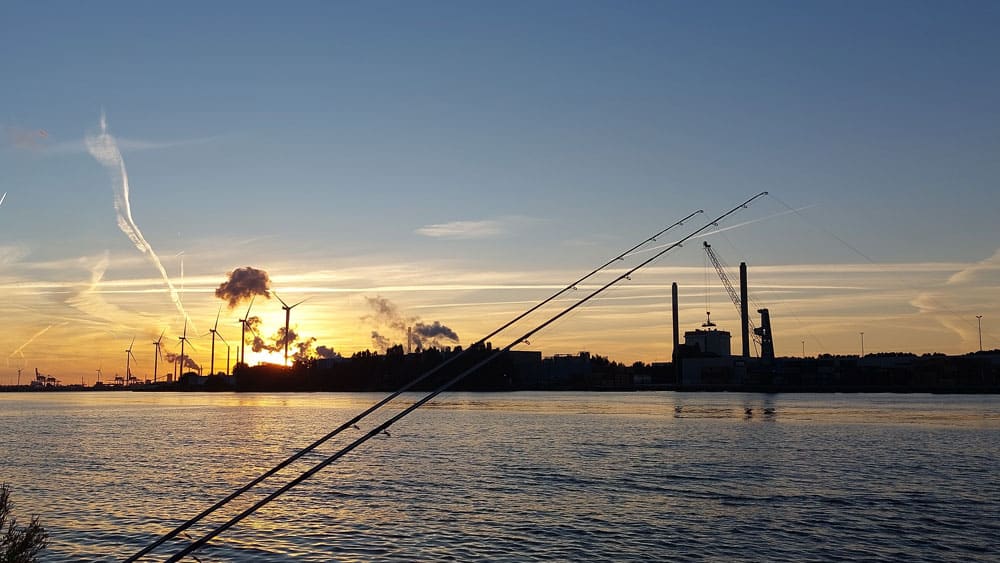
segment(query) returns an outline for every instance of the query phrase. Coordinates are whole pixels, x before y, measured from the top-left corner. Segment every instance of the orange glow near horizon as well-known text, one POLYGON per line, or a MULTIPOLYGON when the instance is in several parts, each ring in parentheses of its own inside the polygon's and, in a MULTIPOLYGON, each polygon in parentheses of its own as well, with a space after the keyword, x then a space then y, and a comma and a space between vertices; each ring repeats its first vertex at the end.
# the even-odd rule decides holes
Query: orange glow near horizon
MULTIPOLYGON (((246 363, 250 366, 255 366, 264 363, 269 364, 284 365, 284 354, 283 350, 274 352, 265 350, 259 352, 255 352, 248 347, 245 354, 246 363)), ((289 351, 291 359, 292 350, 290 347, 289 351)))

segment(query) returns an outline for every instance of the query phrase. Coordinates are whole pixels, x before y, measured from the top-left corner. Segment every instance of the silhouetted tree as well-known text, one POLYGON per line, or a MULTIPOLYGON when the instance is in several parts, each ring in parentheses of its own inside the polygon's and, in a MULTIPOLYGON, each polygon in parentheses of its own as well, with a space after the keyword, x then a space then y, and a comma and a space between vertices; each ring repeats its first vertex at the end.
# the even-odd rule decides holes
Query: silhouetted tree
POLYGON ((38 560, 37 556, 46 547, 48 537, 47 533, 39 523, 37 516, 33 516, 28 526, 24 527, 18 526, 16 520, 10 513, 13 507, 10 498, 10 490, 8 484, 0 484, 0 563, 32 563, 38 560))

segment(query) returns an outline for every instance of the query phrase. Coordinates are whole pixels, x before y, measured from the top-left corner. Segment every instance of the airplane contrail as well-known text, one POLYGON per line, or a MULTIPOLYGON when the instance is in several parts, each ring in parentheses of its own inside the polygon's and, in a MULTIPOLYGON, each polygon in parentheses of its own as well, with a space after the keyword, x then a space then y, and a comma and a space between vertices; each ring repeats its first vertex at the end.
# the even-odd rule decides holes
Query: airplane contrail
POLYGON ((0 205, 2 205, 3 201, 4 201, 7 194, 7 192, 4 192, 2 196, 0 196, 0 205))
MULTIPOLYGON (((749 225, 761 222, 811 208, 817 206, 814 204, 794 209, 781 211, 768 216, 758 218, 725 227, 718 228, 712 231, 708 231, 700 234, 694 238, 705 238, 712 235, 739 228, 749 225)), ((663 244, 656 246, 648 247, 637 250, 625 256, 628 257, 653 251, 670 246, 670 244, 663 244)))
MULTIPOLYGON (((46 327, 40 330, 32 336, 25 342, 11 353, 8 357, 9 358, 13 357, 20 354, 23 358, 22 350, 32 343, 35 340, 52 328, 57 324, 51 324, 46 327)), ((62 326, 68 324, 68 322, 63 322, 57 326, 62 326)))
POLYGON ((99 135, 87 135, 85 141, 90 154, 110 172, 114 186, 114 206, 116 211, 118 226, 141 252, 147 254, 160 273, 169 290, 170 297, 177 309, 187 321, 191 321, 182 304, 180 297, 159 258, 144 237, 132 217, 129 198, 129 187, 127 173, 123 158, 118 148, 115 138, 107 132, 106 115, 102 112, 100 121, 101 131, 99 135))

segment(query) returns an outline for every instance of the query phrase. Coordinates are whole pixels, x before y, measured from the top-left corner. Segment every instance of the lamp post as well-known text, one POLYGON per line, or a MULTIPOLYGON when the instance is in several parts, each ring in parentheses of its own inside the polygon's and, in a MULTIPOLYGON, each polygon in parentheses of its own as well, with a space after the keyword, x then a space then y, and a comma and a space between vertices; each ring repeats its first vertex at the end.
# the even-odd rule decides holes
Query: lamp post
POLYGON ((861 354, 861 358, 863 358, 865 354, 864 351, 864 333, 862 330, 860 333, 861 354))
POLYGON ((978 324, 979 342, 979 351, 982 352, 983 350, 982 342, 982 338, 981 323, 982 315, 978 315, 976 316, 978 324))

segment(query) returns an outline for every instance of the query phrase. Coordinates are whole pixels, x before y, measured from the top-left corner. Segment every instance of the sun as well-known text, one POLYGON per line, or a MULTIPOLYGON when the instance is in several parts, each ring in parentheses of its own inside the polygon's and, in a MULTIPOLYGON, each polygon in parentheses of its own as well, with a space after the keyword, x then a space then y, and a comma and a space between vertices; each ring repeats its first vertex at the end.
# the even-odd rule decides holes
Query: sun
MULTIPOLYGON (((250 367, 264 363, 282 365, 284 364, 284 351, 274 351, 262 350, 258 353, 247 348, 245 355, 246 362, 250 367)), ((289 360, 291 363, 291 356, 289 360)))

